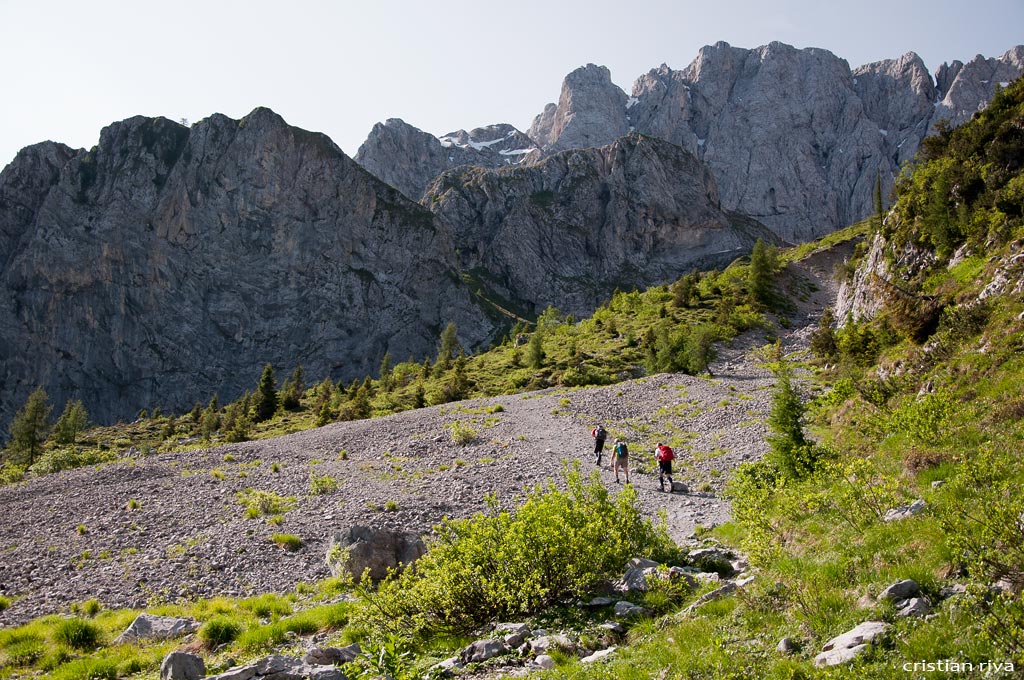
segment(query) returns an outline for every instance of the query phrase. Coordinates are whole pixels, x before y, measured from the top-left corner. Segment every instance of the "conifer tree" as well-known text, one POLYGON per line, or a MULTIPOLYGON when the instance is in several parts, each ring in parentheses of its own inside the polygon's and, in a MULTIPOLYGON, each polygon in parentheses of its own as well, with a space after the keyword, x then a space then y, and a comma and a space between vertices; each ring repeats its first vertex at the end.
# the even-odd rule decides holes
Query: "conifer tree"
POLYGON ((277 410, 278 404, 275 378, 273 369, 270 364, 266 364, 260 379, 255 398, 254 411, 253 418, 255 422, 263 422, 273 417, 277 410))
POLYGON ((747 281, 749 298, 752 303, 767 303, 770 297, 773 268, 772 258, 762 239, 758 239, 755 244, 751 255, 747 281))
POLYGON ((454 322, 449 322, 440 337, 438 352, 434 367, 434 375, 439 376, 450 367, 452 361, 462 348, 459 344, 457 336, 457 328, 454 322))
POLYGON ((42 387, 37 387, 29 396, 25 404, 18 411, 10 426, 11 439, 4 452, 4 458, 6 462, 29 467, 36 461, 50 428, 49 419, 52 409, 45 391, 42 387))
POLYGON ((379 378, 381 385, 381 389, 385 392, 391 391, 392 383, 392 373, 391 356, 389 351, 386 351, 381 363, 379 370, 379 378))
POLYGON ((876 226, 878 231, 881 232, 883 224, 883 215, 884 209, 882 195, 880 172, 876 174, 876 181, 874 191, 874 201, 876 217, 876 226))
POLYGON ((301 398, 305 392, 306 388, 304 381, 304 370, 300 363, 296 367, 290 377, 282 387, 281 403, 283 408, 293 411, 301 409, 301 398))
POLYGON ((62 445, 74 445, 78 433, 87 427, 88 416, 86 410, 81 400, 67 401, 64 410, 55 425, 55 441, 62 445))

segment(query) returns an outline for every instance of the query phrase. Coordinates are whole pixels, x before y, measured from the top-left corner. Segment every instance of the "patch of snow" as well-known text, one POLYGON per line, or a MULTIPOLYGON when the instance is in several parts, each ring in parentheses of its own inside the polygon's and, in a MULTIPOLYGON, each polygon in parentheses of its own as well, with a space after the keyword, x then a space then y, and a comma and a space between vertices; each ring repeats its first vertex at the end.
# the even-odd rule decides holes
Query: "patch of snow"
POLYGON ((639 101, 637 97, 630 97, 627 102, 626 105, 626 109, 630 109, 633 106, 639 102, 637 101, 639 101))
POLYGON ((512 150, 500 150, 499 153, 506 156, 515 155, 522 155, 527 154, 533 151, 533 147, 527 148, 512 150))
POLYGON ((452 138, 444 137, 439 139, 440 142, 443 148, 450 148, 457 145, 450 139, 452 138))
POLYGON ((705 145, 706 139, 700 138, 697 141, 697 143, 698 147, 702 147, 705 145))
POLYGON ((858 82, 858 77, 857 79, 856 77, 852 79, 852 82, 855 86, 858 82))
POLYGON ((467 145, 478 151, 491 146, 504 140, 501 138, 493 140, 486 142, 479 142, 469 141, 467 145))
POLYGON ((888 135, 888 130, 884 129, 879 129, 880 134, 885 137, 886 136, 888 135))
POLYGON ((1009 82, 1005 81, 1001 81, 999 84, 1001 88, 1007 88, 1009 84, 1009 82))

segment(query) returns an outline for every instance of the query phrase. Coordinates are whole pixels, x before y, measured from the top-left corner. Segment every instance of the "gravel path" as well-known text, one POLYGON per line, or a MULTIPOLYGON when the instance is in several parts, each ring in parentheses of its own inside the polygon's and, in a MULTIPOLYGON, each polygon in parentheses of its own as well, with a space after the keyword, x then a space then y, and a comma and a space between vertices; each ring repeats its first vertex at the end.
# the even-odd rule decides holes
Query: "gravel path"
MULTIPOLYGON (((0 504, 6 515, 0 540, 0 593, 16 597, 11 607, 0 614, 0 626, 22 622, 34 616, 67 610, 71 603, 95 597, 109 607, 140 607, 175 599, 281 591, 328 576, 324 558, 331 534, 357 523, 426 531, 444 516, 465 517, 483 509, 485 495, 492 494, 512 505, 525 487, 558 478, 564 461, 578 461, 586 473, 593 469, 591 429, 598 421, 631 444, 632 480, 645 511, 654 517, 664 510, 671 535, 681 541, 698 525, 710 526, 729 520, 729 507, 720 495, 731 468, 765 453, 765 419, 770 406, 771 376, 750 353, 765 342, 765 332, 747 334, 721 350, 711 368, 714 379, 664 374, 599 388, 552 390, 449 404, 367 421, 336 424, 275 439, 178 454, 162 454, 65 472, 0 489, 0 504), (250 488, 295 498, 279 526, 270 525, 265 518, 246 519, 236 494, 250 488), (658 440, 676 438, 677 478, 690 484, 689 494, 660 493, 652 451, 658 440), (462 446, 453 444, 449 427, 457 420, 478 431, 477 440, 462 446), (295 534, 305 546, 294 554, 277 548, 269 537, 275 533, 295 534), (335 492, 312 495, 310 474, 332 476, 340 484, 335 492)), ((783 339, 788 352, 804 348, 818 311, 831 301, 830 266, 804 262, 798 269, 817 280, 820 289, 801 303, 793 329, 783 339)), ((599 474, 609 489, 617 486, 607 466, 599 474)), ((799 299, 804 286, 790 291, 799 299)))

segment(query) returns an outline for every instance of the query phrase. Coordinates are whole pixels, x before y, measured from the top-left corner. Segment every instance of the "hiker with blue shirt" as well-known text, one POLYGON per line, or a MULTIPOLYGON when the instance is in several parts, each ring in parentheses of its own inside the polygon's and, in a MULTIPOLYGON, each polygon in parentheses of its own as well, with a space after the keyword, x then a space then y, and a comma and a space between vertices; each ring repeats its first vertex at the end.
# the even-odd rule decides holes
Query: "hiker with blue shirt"
POLYGON ((628 448, 625 442, 620 439, 616 439, 614 450, 613 468, 615 473, 615 479, 616 483, 621 483, 619 479, 619 472, 620 468, 624 471, 626 484, 630 483, 629 477, 628 456, 628 448))

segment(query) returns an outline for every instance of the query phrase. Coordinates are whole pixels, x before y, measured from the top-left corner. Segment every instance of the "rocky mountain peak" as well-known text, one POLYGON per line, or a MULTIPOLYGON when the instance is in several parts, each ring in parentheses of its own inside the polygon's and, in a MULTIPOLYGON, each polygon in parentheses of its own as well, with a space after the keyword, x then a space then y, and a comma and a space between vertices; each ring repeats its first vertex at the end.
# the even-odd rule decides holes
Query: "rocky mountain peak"
POLYGON ((531 139, 509 124, 498 124, 475 128, 471 131, 457 130, 438 138, 398 119, 388 119, 385 124, 377 123, 354 159, 367 170, 411 198, 418 199, 429 182, 444 171, 463 165, 475 165, 492 168, 518 164, 528 158, 536 148, 531 139))
POLYGON ((98 423, 128 417, 143 407, 185 409, 217 392, 227 400, 252 387, 262 364, 270 363, 283 372, 302 362, 309 375, 349 379, 371 373, 385 350, 399 357, 432 353, 439 328, 454 320, 467 346, 483 340, 493 329, 454 272, 450 246, 430 213, 364 171, 323 135, 292 127, 268 109, 258 109, 240 121, 214 115, 187 128, 165 119, 136 117, 106 127, 95 150, 75 152, 56 146, 27 151, 23 158, 47 157, 47 163, 12 164, 0 176, 4 239, 10 243, 0 276, 0 421, 6 422, 36 384, 44 386, 59 410, 65 399, 81 397, 98 423))
POLYGON ((936 105, 930 124, 946 119, 955 127, 965 122, 977 111, 985 107, 992 98, 997 85, 1004 87, 1024 73, 1024 45, 1018 45, 996 58, 989 58, 979 55, 965 65, 955 61, 949 65, 944 64, 937 72, 938 87, 941 99, 936 105))
POLYGON ((530 129, 530 137, 547 151, 557 151, 562 149, 595 147, 609 144, 627 132, 629 127, 625 111, 627 97, 623 91, 611 82, 611 75, 607 67, 588 64, 573 71, 564 79, 558 104, 546 106, 543 112, 536 117, 530 129))
POLYGON ((567 313, 587 314, 617 287, 641 286, 673 280, 693 267, 729 261, 752 246, 757 237, 771 235, 754 221, 726 213, 720 207, 714 179, 697 158, 669 142, 633 133, 603 147, 568 150, 551 155, 532 165, 496 170, 462 168, 443 174, 427 190, 423 200, 450 230, 452 242, 460 244, 460 263, 464 271, 486 272, 483 281, 496 299, 519 300, 525 314, 537 313, 551 303, 567 313))

